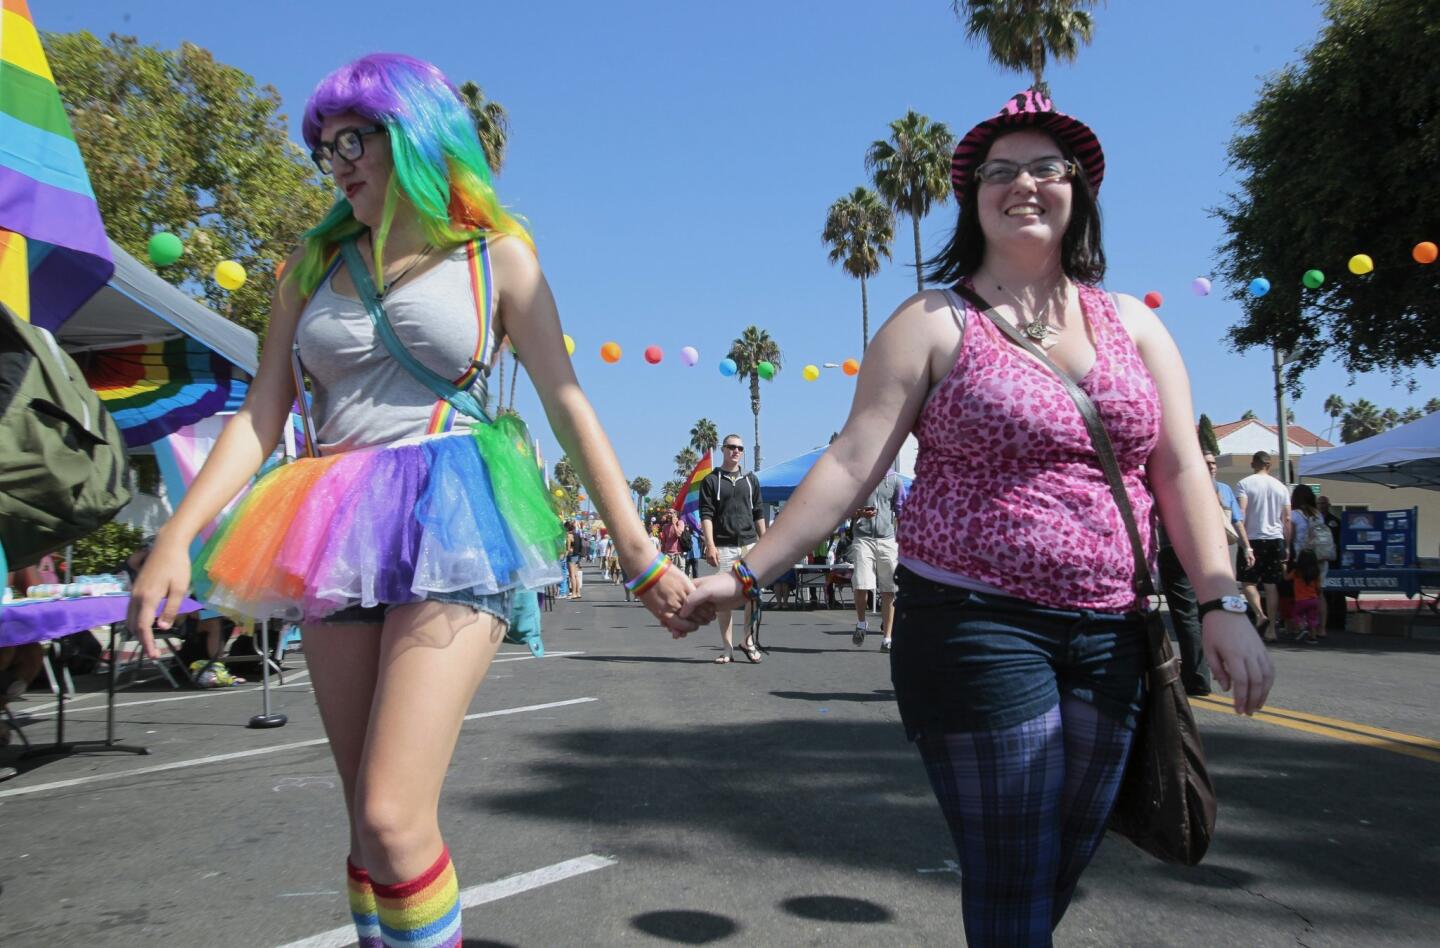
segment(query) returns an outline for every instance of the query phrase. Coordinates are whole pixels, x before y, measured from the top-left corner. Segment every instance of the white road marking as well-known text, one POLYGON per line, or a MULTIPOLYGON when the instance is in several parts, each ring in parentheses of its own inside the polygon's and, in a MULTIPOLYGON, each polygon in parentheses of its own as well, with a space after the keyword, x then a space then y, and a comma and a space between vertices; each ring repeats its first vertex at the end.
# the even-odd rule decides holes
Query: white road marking
MULTIPOLYGON (((462 909, 469 909, 616 864, 615 858, 590 854, 542 868, 459 891, 459 899, 462 909)), ((351 924, 287 944, 281 948, 345 948, 355 943, 355 929, 351 924)))
MULTIPOLYGON (((257 684, 252 687, 209 689, 202 692, 169 697, 116 703, 114 707, 117 709, 136 706, 239 694, 250 694, 260 691, 263 686, 257 684)), ((85 695, 66 703, 67 714, 73 711, 84 712, 103 710, 104 704, 78 708, 74 702, 93 696, 85 695)), ((56 712, 52 710, 31 713, 27 716, 34 721, 55 716, 56 712)), ((299 671, 287 676, 292 679, 298 679, 308 676, 308 671, 299 671)), ((272 690, 281 687, 289 687, 300 682, 292 681, 283 686, 273 685, 272 690)), ((97 697, 103 697, 103 693, 98 693, 97 697)))
POLYGON ((492 659, 492 664, 525 660, 531 660, 537 658, 550 658, 567 657, 586 654, 582 651, 569 651, 565 652, 550 652, 543 656, 535 656, 530 654, 516 655, 512 653, 507 653, 501 656, 492 659))
MULTIPOLYGON (((33 785, 0 790, 0 798, 18 796, 63 789, 95 783, 253 757, 327 744, 327 737, 271 746, 121 771, 109 772, 33 785)), ((467 715, 465 721, 545 710, 597 701, 593 696, 484 712, 467 715)))

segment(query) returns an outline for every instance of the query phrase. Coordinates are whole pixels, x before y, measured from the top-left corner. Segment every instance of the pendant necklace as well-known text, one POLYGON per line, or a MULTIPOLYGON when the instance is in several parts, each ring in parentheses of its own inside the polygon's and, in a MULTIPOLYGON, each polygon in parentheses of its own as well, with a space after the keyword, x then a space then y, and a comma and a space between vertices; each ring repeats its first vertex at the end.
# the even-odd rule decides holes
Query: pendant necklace
POLYGON ((1029 339, 1037 343, 1043 348, 1048 348, 1058 343, 1058 330, 1049 324, 1048 319, 1049 312, 1053 304, 1053 295, 1041 311, 1027 320, 1024 319, 1025 308, 1018 297, 1008 291, 1001 285, 996 283, 996 288, 1011 298, 1016 304, 1017 321, 1019 330, 1029 339))

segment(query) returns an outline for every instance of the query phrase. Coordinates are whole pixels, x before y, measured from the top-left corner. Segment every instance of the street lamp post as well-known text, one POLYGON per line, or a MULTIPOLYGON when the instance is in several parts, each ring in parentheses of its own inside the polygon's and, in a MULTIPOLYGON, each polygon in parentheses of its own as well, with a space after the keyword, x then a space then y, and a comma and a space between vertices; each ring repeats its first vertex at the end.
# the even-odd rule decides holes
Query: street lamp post
POLYGON ((1288 429, 1283 372, 1284 367, 1294 361, 1290 352, 1276 346, 1272 348, 1277 420, 1278 443, 1278 456, 1282 482, 1289 486, 1291 481, 1289 464, 1288 429))

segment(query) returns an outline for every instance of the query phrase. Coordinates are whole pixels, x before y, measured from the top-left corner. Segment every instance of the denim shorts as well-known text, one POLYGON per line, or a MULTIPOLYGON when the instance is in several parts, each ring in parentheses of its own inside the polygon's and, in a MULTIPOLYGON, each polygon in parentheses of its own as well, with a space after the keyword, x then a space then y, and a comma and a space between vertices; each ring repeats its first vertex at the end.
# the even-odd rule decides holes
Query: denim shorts
POLYGON ((460 590, 451 592, 429 592, 421 599, 406 603, 383 603, 373 606, 353 605, 326 616, 322 621, 326 623, 345 623, 382 624, 390 609, 423 601, 430 601, 468 606, 477 612, 482 612, 497 618, 507 626, 510 618, 513 592, 509 590, 496 593, 476 593, 472 590, 460 590))
POLYGON ((931 581, 903 567, 897 571, 898 588, 891 665, 898 706, 911 741, 923 733, 992 730, 1015 725, 1049 711, 1066 695, 1092 704, 1101 712, 1133 728, 1139 713, 1148 643, 1141 614, 1052 609, 1017 598, 976 592, 931 581))

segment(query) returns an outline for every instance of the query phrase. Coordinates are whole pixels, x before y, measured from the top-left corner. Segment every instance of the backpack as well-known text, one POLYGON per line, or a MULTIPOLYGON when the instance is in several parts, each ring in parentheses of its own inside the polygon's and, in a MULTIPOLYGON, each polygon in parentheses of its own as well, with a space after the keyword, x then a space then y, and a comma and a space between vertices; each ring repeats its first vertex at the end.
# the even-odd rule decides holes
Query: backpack
POLYGON ((1317 515, 1313 517, 1306 517, 1307 530, 1303 548, 1312 552, 1321 563, 1335 559, 1336 551, 1333 535, 1322 517, 1317 515))
POLYGON ((89 386, 75 362, 61 350, 49 332, 20 319, 8 308, 0 304, 0 538, 13 570, 37 563, 41 557, 91 533, 113 518, 131 498, 125 483, 127 462, 121 430, 89 386))

